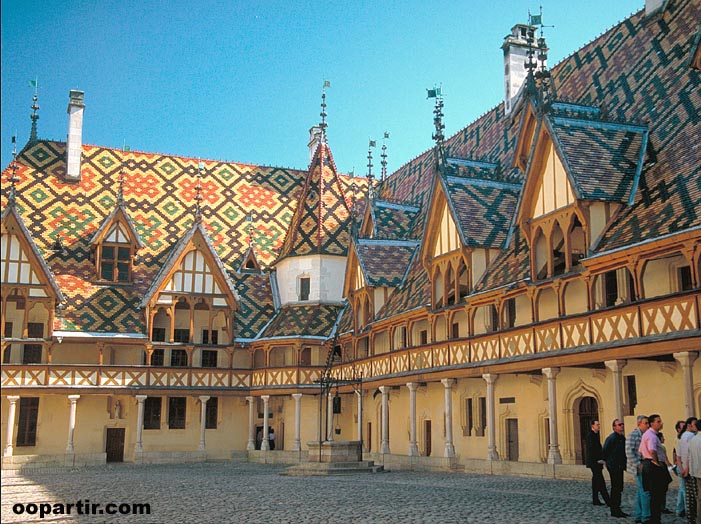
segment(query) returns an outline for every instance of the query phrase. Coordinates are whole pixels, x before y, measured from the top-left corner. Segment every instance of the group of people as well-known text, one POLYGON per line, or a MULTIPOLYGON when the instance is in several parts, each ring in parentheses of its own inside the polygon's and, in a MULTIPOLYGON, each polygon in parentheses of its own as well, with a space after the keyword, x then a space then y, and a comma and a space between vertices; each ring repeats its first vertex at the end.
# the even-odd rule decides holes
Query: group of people
POLYGON ((672 472, 680 477, 680 486, 675 513, 681 517, 686 516, 687 524, 701 524, 701 511, 697 510, 698 492, 701 487, 701 434, 698 430, 700 425, 696 417, 678 421, 675 426, 678 441, 672 455, 668 455, 662 430, 663 423, 659 413, 648 416, 637 416, 637 426, 626 439, 623 420, 615 419, 612 423, 612 432, 601 445, 599 420, 594 420, 586 437, 586 466, 592 470, 592 504, 609 506, 612 516, 621 518, 630 516, 621 509, 624 470, 634 476, 637 488, 634 513, 635 523, 660 524, 662 513, 673 513, 665 507, 668 487, 672 480, 672 472), (607 490, 603 474, 604 466, 610 474, 610 496, 607 490))

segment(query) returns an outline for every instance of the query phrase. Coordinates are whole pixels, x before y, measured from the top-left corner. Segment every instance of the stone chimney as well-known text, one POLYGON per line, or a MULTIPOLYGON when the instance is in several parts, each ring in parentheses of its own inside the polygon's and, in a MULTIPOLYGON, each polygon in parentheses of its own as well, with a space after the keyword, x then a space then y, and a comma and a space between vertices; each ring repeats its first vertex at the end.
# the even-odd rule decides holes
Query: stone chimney
POLYGON ((645 0, 645 16, 649 17, 659 12, 663 12, 666 7, 668 0, 645 0))
POLYGON ((504 104, 505 115, 510 115, 512 111, 515 98, 522 86, 527 76, 527 70, 525 66, 527 59, 528 44, 527 40, 530 33, 534 45, 536 44, 535 35, 535 27, 523 24, 516 24, 512 29, 510 34, 505 37, 502 47, 504 54, 504 83, 505 87, 504 104))
POLYGON ((66 145, 66 161, 67 165, 66 178, 72 181, 79 181, 81 176, 82 135, 83 115, 85 106, 83 101, 84 99, 84 91, 71 90, 69 94, 69 103, 67 111, 69 116, 69 126, 66 145))
POLYGON ((311 127, 309 131, 310 136, 309 145, 308 143, 309 151, 309 160, 311 164, 313 156, 321 140, 321 127, 317 125, 311 127))

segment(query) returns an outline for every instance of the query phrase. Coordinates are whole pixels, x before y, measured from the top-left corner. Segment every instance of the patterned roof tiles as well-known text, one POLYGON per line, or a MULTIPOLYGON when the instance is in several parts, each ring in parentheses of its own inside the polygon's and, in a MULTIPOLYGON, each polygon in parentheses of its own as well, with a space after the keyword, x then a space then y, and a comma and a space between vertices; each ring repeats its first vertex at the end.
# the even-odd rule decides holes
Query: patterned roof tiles
POLYGON ((381 286, 395 287, 401 284, 407 271, 410 262, 419 243, 415 242, 359 239, 355 245, 355 250, 362 268, 368 285, 376 287, 381 286))
POLYGON ((411 236, 415 234, 414 225, 420 215, 421 207, 408 204, 402 204, 380 200, 372 201, 370 210, 372 219, 373 233, 373 238, 394 239, 414 238, 411 236))
POLYGON ((259 338, 305 336, 326 337, 331 335, 343 306, 339 305, 319 304, 305 304, 301 305, 287 305, 279 309, 272 320, 261 334, 259 338))

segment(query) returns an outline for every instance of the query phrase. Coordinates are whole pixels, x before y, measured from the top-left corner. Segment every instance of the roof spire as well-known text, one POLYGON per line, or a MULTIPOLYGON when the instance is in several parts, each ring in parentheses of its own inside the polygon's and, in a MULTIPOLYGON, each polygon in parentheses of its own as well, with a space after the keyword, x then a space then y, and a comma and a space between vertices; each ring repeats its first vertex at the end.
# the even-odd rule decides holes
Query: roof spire
POLYGON ((390 137, 389 133, 385 131, 383 138, 381 158, 382 158, 381 163, 382 168, 381 171, 381 181, 384 182, 386 178, 387 174, 387 146, 385 140, 390 137))
POLYGON ((445 126, 442 120, 444 115, 443 110, 444 103, 443 102, 442 87, 435 87, 432 89, 427 89, 427 98, 435 98, 436 100, 434 110, 434 121, 435 131, 432 135, 432 137, 436 142, 437 150, 437 162, 439 166, 443 165, 445 156, 444 147, 444 132, 445 126))
POLYGON ((372 171, 373 163, 372 148, 376 147, 376 141, 371 139, 370 138, 368 149, 368 165, 367 163, 368 170, 367 174, 368 184, 368 194, 369 198, 373 198, 374 194, 374 175, 372 171))
POLYGON ((39 118, 38 111, 40 108, 38 104, 38 77, 34 78, 36 79, 30 81, 30 86, 34 88, 33 103, 31 107, 32 111, 32 115, 30 117, 32 121, 29 142, 32 143, 36 142, 38 140, 37 133, 37 121, 39 118))
POLYGON ((251 212, 249 212, 246 216, 246 222, 248 222, 248 226, 247 230, 248 234, 248 244, 250 250, 253 246, 254 244, 253 235, 254 230, 253 223, 253 218, 251 212))
POLYGON ((13 148, 12 153, 13 157, 10 166, 11 173, 8 179, 10 183, 10 190, 8 198, 8 206, 14 206, 16 201, 16 183, 20 180, 16 173, 18 169, 16 158, 17 154, 16 143, 16 137, 14 134, 12 137, 12 144, 13 148))
POLYGON ((197 173, 197 183, 195 187, 196 193, 195 200, 196 204, 195 213, 195 222, 199 224, 202 220, 202 213, 200 204, 203 199, 201 192, 202 188, 201 183, 201 179, 203 175, 204 169, 204 164, 198 158, 197 173))
POLYGON ((324 143, 326 142, 326 130, 327 126, 326 119, 327 114, 326 109, 327 106, 326 101, 326 88, 331 86, 330 82, 326 79, 323 84, 322 91, 321 114, 320 112, 321 121, 319 126, 321 131, 321 142, 324 143))

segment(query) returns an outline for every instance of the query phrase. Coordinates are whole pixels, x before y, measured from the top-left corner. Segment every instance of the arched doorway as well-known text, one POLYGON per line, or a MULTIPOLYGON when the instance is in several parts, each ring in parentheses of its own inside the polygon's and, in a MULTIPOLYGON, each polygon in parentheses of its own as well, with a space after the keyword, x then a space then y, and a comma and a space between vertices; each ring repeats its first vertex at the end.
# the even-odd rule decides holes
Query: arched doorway
POLYGON ((590 430, 592 422, 599 419, 599 408, 597 399, 591 396, 584 396, 576 400, 575 405, 575 430, 579 432, 575 441, 577 446, 576 453, 577 464, 584 464, 586 460, 585 454, 586 446, 586 436, 590 430))

